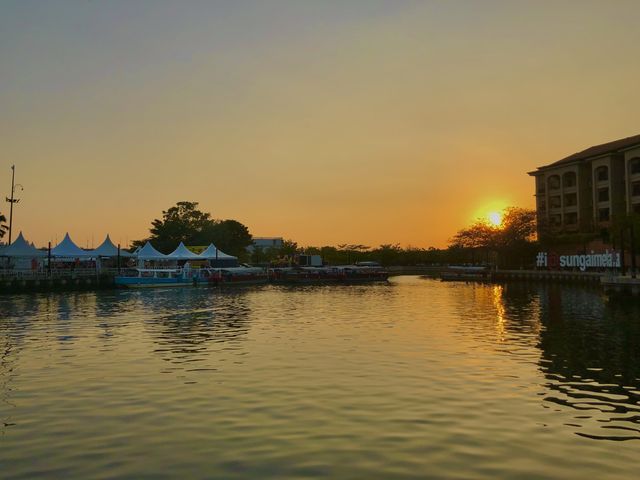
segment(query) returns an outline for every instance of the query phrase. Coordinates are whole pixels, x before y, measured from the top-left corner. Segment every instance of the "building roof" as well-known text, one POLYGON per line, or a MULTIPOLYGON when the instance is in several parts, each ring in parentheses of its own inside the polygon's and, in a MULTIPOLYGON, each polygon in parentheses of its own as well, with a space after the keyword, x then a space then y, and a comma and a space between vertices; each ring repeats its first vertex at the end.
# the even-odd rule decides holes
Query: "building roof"
POLYGON ((551 164, 539 168, 537 170, 560 166, 566 164, 619 151, 635 146, 640 146, 640 134, 637 135, 621 139, 590 147, 586 149, 568 156, 551 164))

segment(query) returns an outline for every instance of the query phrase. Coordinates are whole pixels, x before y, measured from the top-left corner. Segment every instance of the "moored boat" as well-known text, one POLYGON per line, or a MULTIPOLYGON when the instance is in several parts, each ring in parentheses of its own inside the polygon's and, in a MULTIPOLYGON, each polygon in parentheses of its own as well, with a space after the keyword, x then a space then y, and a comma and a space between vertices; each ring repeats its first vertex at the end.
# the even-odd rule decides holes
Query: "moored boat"
POLYGON ((193 275, 194 271, 181 268, 135 268, 127 270, 122 274, 115 277, 115 285, 119 287, 132 288, 158 287, 162 286, 166 287, 187 286, 198 282, 198 277, 193 275))
POLYGON ((386 281, 388 278, 388 271, 380 266, 366 265, 344 265, 342 266, 306 267, 299 267, 277 268, 270 270, 270 279, 273 283, 296 284, 348 283, 365 282, 386 281))
POLYGON ((293 267, 277 268, 269 270, 269 278, 272 283, 283 284, 310 284, 335 283, 339 281, 339 273, 334 267, 302 267, 297 266, 293 267))
POLYGON ((229 268, 209 269, 204 269, 201 273, 201 278, 206 280, 210 285, 228 286, 233 285, 244 285, 263 284, 268 282, 269 278, 268 274, 263 268, 255 267, 227 267, 229 268))
POLYGON ((372 264, 373 265, 357 264, 335 267, 337 268, 340 282, 349 283, 374 282, 383 282, 388 280, 389 272, 384 268, 378 265, 372 264))
POLYGON ((214 286, 225 285, 243 285, 267 283, 268 275, 262 268, 248 267, 230 267, 224 268, 137 268, 128 270, 115 278, 115 284, 120 287, 135 288, 169 286, 210 285, 214 286))

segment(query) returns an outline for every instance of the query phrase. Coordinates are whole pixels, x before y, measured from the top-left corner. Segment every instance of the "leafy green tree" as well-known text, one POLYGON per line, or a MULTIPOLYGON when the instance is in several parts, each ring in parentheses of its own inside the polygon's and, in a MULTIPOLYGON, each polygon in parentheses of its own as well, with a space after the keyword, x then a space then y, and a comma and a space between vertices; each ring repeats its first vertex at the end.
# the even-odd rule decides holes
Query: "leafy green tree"
POLYGON ((403 263, 401 259, 403 251, 398 244, 383 244, 377 249, 372 252, 372 253, 383 266, 398 265, 403 263))
POLYGON ((213 242, 218 248, 228 254, 236 256, 241 259, 245 258, 247 254, 246 250, 248 246, 252 244, 252 237, 247 227, 241 223, 235 220, 223 220, 214 224, 211 228, 204 232, 204 236, 205 244, 213 242))
POLYGON ((247 227, 235 220, 213 220, 210 214, 199 210, 197 202, 182 201, 162 213, 162 218, 153 220, 149 238, 133 242, 134 247, 141 246, 150 241, 160 251, 168 253, 175 249, 181 241, 186 245, 194 245, 205 246, 213 243, 224 252, 241 258, 246 256, 246 247, 251 244, 252 238, 247 227))

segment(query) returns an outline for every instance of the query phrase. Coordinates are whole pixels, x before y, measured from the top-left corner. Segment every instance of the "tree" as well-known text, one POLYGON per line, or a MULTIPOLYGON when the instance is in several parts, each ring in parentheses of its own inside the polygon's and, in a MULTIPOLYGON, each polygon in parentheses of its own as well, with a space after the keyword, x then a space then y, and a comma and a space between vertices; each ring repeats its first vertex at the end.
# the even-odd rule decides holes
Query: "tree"
POLYGON ((383 266, 396 265, 403 263, 400 259, 402 251, 399 244, 383 244, 377 249, 372 252, 372 253, 378 260, 383 266))
POLYGON ((279 250, 280 255, 285 256, 293 256, 301 252, 297 243, 290 239, 284 239, 281 246, 279 250))
POLYGON ((224 252, 235 256, 242 257, 246 255, 246 247, 252 243, 252 237, 247 227, 235 220, 218 220, 212 219, 210 213, 199 211, 197 202, 182 201, 162 213, 162 218, 153 220, 150 230, 150 238, 134 241, 133 246, 141 246, 150 240, 158 250, 168 253, 175 249, 180 242, 190 245, 206 246, 213 243, 224 252))
POLYGON ((536 211, 515 207, 508 207, 502 213, 502 226, 492 226, 485 220, 479 219, 470 226, 457 232, 450 242, 451 255, 457 256, 465 251, 471 254, 470 260, 474 262, 481 258, 488 260, 492 253, 497 253, 500 265, 522 265, 524 260, 530 258, 536 247, 535 239, 536 231, 536 211))
POLYGON ((359 261, 362 257, 364 253, 370 250, 370 247, 365 245, 359 244, 339 244, 338 249, 346 253, 346 263, 350 263, 352 262, 359 261))
POLYGON ((221 250, 229 254, 240 258, 246 256, 246 248, 252 244, 252 237, 247 227, 238 221, 229 219, 216 222, 212 227, 207 227, 203 233, 204 244, 213 243, 221 250))
POLYGON ((534 241, 536 236, 536 211, 517 207, 508 207, 503 212, 502 218, 503 218, 502 226, 496 231, 496 242, 499 247, 508 247, 528 242, 534 241))
POLYGON ((494 247, 498 230, 497 228, 490 225, 485 221, 479 219, 469 227, 458 231, 450 242, 455 247, 471 249, 485 249, 494 247))
POLYGON ((6 218, 4 215, 0 214, 0 238, 3 238, 5 234, 8 230, 8 226, 6 224, 6 218))
POLYGON ((633 232, 634 243, 633 247, 635 248, 636 252, 640 251, 640 214, 634 213, 629 214, 614 216, 610 232, 610 238, 617 247, 624 246, 625 249, 630 250, 632 233, 633 232))

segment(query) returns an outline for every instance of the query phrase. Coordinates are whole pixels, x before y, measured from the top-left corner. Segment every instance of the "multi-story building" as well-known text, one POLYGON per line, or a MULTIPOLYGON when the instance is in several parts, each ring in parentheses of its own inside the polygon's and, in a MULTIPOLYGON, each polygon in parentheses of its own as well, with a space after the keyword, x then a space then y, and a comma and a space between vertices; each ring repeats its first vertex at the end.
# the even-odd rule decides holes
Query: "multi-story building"
POLYGON ((536 184, 536 205, 539 229, 556 233, 597 233, 609 228, 614 217, 631 213, 640 214, 640 135, 634 136, 591 147, 533 171, 528 174, 534 176, 536 184))

